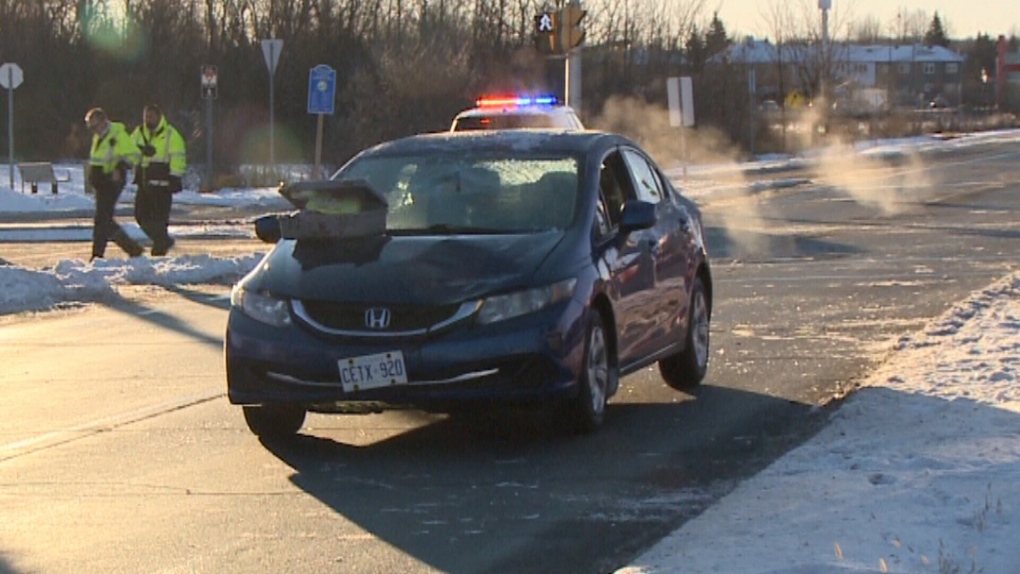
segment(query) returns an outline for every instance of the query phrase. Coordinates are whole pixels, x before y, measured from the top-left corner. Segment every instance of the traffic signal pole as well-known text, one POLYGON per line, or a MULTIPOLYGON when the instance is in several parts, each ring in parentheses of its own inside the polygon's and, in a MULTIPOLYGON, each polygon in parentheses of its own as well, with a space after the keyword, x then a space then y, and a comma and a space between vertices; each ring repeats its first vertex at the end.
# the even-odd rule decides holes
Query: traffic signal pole
POLYGON ((581 97, 582 93, 581 84, 581 71, 582 63, 580 49, 575 49, 568 52, 565 61, 565 102, 579 114, 581 110, 581 97))
POLYGON ((581 47, 585 33, 580 24, 585 15, 579 0, 574 0, 563 9, 559 22, 561 30, 559 34, 562 50, 566 55, 565 60, 564 97, 565 103, 580 115, 582 104, 582 60, 581 47))
POLYGON ((586 13, 581 7, 580 0, 573 0, 559 11, 545 11, 535 15, 535 46, 539 53, 554 57, 563 57, 565 64, 564 93, 563 101, 580 115, 581 109, 581 45, 584 40, 585 32, 581 23, 586 13))

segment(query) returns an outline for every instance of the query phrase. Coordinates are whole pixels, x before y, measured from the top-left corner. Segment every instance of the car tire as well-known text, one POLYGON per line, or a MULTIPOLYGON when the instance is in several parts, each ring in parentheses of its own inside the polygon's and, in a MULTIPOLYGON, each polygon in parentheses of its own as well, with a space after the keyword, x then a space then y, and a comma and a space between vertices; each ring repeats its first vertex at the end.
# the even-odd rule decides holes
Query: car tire
POLYGON ((581 373, 578 380, 578 393, 571 406, 571 420, 574 431, 581 433, 591 433, 598 429, 603 423, 609 390, 615 387, 618 371, 605 330, 601 315, 597 312, 592 312, 585 335, 585 343, 581 373))
POLYGON ((674 354, 659 361, 659 371, 667 385, 676 390, 686 390, 695 387, 701 383, 707 372, 709 356, 710 330, 710 313, 704 287, 701 278, 695 278, 688 309, 688 318, 683 351, 674 354))
POLYGON ((261 406, 243 406, 243 412, 246 423, 251 432, 261 438, 281 438, 295 435, 304 424, 306 413, 305 409, 299 406, 283 404, 265 404, 261 406))

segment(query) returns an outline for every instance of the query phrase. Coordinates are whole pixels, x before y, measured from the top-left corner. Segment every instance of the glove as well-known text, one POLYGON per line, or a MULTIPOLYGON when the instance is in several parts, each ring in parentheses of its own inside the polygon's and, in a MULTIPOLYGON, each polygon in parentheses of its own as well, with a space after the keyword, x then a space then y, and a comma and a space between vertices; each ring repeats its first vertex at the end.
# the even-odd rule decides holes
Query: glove
POLYGON ((179 193, 182 189, 182 182, 181 177, 172 175, 168 177, 169 185, 169 191, 172 193, 179 193))
POLYGON ((140 150, 145 157, 151 157, 155 155, 156 151, 154 147, 150 144, 147 144, 139 147, 140 150))
POLYGON ((112 179, 123 187, 127 180, 127 173, 131 165, 124 161, 119 161, 115 167, 111 175, 112 179))

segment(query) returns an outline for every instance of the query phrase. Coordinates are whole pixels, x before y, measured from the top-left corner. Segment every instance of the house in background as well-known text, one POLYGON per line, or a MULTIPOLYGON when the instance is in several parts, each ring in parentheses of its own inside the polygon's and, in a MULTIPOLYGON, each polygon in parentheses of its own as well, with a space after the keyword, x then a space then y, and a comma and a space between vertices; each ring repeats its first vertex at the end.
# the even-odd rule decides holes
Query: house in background
POLYGON ((708 59, 707 66, 731 65, 754 71, 754 84, 758 101, 773 100, 791 105, 801 101, 810 101, 820 90, 824 69, 837 109, 841 106, 858 111, 879 111, 895 107, 958 106, 961 102, 964 56, 941 46, 928 47, 921 44, 899 45, 866 45, 850 43, 832 43, 825 52, 816 43, 794 42, 779 45, 749 37, 744 41, 733 45, 708 59))
MULTIPOLYGON (((1005 102, 1011 101, 1015 105, 1018 99, 1016 95, 1017 87, 1020 83, 1020 52, 1009 52, 1005 36, 1000 35, 998 39, 995 78, 995 99, 996 107, 1001 108, 1005 102)), ((984 76, 982 80, 987 83, 988 77, 984 76)))

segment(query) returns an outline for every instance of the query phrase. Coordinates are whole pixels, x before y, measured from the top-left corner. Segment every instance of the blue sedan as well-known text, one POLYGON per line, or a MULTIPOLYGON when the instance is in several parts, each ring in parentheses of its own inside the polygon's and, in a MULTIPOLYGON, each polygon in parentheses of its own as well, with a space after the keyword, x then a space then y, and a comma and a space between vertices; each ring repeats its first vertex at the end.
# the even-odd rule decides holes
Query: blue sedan
POLYGON ((298 433, 308 412, 341 413, 360 408, 412 407, 436 411, 515 405, 526 408, 550 405, 577 431, 590 432, 602 425, 607 402, 617 391, 621 377, 656 362, 667 385, 681 390, 701 383, 708 368, 712 281, 699 209, 675 189, 648 155, 624 136, 601 132, 511 130, 418 135, 378 145, 356 155, 329 180, 281 187, 296 211, 262 218, 256 225, 259 237, 276 244, 259 265, 233 288, 225 344, 229 402, 242 406, 249 429, 263 437, 298 433))

